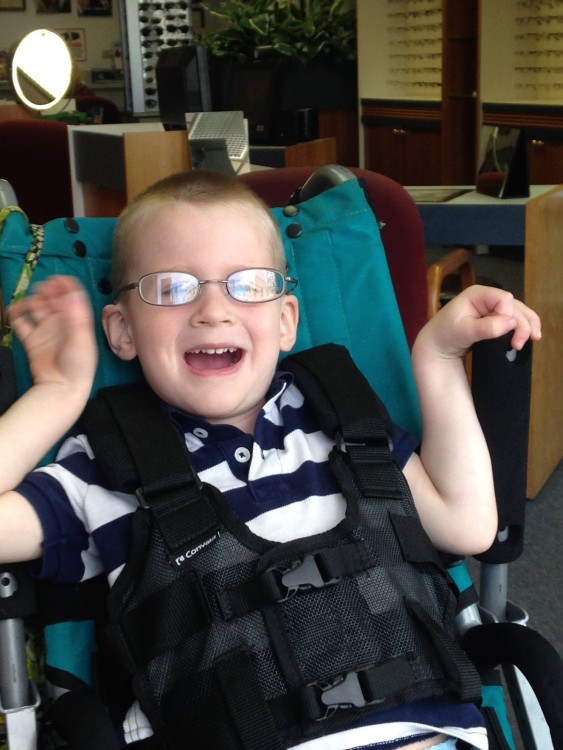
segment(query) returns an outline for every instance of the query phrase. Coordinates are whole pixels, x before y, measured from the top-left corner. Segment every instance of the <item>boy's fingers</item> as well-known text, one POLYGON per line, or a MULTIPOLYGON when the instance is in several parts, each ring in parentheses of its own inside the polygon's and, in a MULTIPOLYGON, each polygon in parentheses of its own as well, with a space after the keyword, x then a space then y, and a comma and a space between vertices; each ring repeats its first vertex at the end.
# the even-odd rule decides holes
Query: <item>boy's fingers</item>
POLYGON ((467 317, 465 320, 465 331, 467 338, 467 345, 469 346, 481 340, 485 340, 497 338, 507 333, 515 328, 517 324, 515 318, 509 315, 499 314, 493 314, 478 318, 467 317))
POLYGON ((515 307, 515 317, 517 321, 517 331, 526 332, 529 336, 535 340, 541 339, 541 321, 538 315, 532 310, 523 305, 515 307))
POLYGON ((54 276, 36 285, 30 295, 10 306, 8 310, 9 317, 12 322, 25 315, 29 322, 33 322, 37 325, 54 313, 62 312, 71 319, 91 321, 92 317, 92 312, 86 292, 76 279, 66 276, 54 276))

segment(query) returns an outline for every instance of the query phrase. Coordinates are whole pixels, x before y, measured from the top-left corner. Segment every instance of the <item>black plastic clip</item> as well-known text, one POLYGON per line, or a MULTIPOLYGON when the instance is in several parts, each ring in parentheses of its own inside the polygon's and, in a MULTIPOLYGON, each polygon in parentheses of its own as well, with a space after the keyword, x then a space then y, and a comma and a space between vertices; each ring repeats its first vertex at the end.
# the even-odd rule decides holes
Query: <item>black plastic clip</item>
POLYGON ((346 440, 342 434, 339 431, 335 436, 335 443, 336 447, 340 452, 345 454, 349 452, 347 448, 365 448, 369 445, 380 444, 384 444, 388 448, 389 452, 393 452, 393 441, 390 435, 386 435, 385 442, 380 442, 376 440, 370 440, 370 442, 354 441, 346 440))
POLYGON ((335 711, 339 709, 362 708, 368 705, 382 704, 386 698, 372 699, 366 698, 365 691, 367 685, 363 688, 362 671, 352 671, 338 676, 331 682, 318 682, 313 684, 321 691, 320 698, 321 705, 326 707, 326 711, 324 715, 317 718, 317 721, 321 721, 332 715, 335 711))
MULTIPOLYGON (((150 500, 148 500, 143 487, 138 487, 134 493, 140 506, 144 509, 151 509, 152 505, 150 500)), ((182 486, 189 488, 191 492, 194 485, 197 493, 201 493, 204 484, 198 474, 194 472, 189 482, 185 482, 182 486)), ((158 503, 159 493, 149 492, 149 497, 152 496, 156 497, 158 503)), ((160 495, 160 499, 162 500, 166 499, 166 493, 162 492, 160 495)), ((171 489, 173 493, 177 488, 173 487, 171 489)))
POLYGON ((323 576, 316 554, 310 554, 299 560, 293 566, 282 568, 276 568, 281 574, 281 583, 287 591, 280 601, 284 601, 290 598, 298 591, 305 591, 313 589, 320 589, 337 583, 342 579, 339 577, 334 577, 327 579, 323 576))

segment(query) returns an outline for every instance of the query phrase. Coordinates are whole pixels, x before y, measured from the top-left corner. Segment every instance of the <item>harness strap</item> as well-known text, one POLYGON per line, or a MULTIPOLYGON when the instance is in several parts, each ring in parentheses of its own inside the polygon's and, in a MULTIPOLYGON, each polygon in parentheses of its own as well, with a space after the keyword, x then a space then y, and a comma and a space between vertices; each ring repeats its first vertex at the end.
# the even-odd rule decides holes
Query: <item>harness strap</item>
POLYGON ((448 688, 456 693, 460 702, 473 702, 480 706, 481 700, 481 681, 478 671, 462 649, 457 643, 445 637, 443 632, 432 619, 416 601, 410 600, 405 602, 411 615, 418 620, 435 649, 441 667, 449 682, 448 688))
POLYGON ((271 712, 263 696, 263 692, 257 680, 255 669, 249 654, 245 652, 234 652, 221 659, 217 665, 217 672, 223 695, 226 702, 244 750, 282 750, 285 746, 281 740, 271 712), (240 679, 243 674, 245 679, 240 679))
POLYGON ((216 532, 219 523, 208 496, 208 492, 193 469, 189 454, 179 434, 173 429, 158 397, 144 384, 129 384, 125 386, 100 389, 97 400, 89 402, 84 417, 93 449, 105 474, 116 479, 116 488, 129 492, 134 491, 141 506, 150 509, 157 522, 172 561, 181 565, 183 553, 199 541, 208 538, 216 532), (109 419, 110 429, 103 429, 109 419))
POLYGON ((334 344, 326 344, 285 357, 282 367, 294 373, 301 389, 307 389, 321 425, 326 432, 334 437, 339 431, 345 442, 361 442, 368 438, 375 442, 380 441, 387 445, 387 427, 391 425, 391 420, 384 406, 356 365, 345 347, 334 344))
POLYGON ((352 359, 345 347, 334 344, 327 344, 286 357, 283 367, 293 373, 300 388, 311 404, 323 431, 334 438, 340 453, 348 453, 360 494, 375 498, 402 498, 402 493, 397 484, 397 475, 390 451, 389 430, 392 424, 388 412, 352 359))

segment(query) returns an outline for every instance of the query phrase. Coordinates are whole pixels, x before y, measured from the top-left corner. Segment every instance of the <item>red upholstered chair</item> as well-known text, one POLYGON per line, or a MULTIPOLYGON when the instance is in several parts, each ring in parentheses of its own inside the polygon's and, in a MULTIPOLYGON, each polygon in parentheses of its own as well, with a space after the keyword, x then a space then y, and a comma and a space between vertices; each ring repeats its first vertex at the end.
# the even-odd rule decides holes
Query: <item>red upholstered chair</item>
POLYGON ((67 125, 61 122, 37 119, 10 120, 0 121, 0 178, 8 180, 15 192, 19 205, 33 223, 42 224, 51 219, 73 215, 68 134, 67 125))
MULTIPOLYGON (((418 332, 427 320, 428 312, 426 251, 422 223, 416 205, 403 187, 386 176, 365 169, 351 168, 352 172, 364 182, 369 201, 380 224, 382 238, 395 291, 408 341, 411 347, 418 332)), ((239 177, 264 199, 270 207, 283 206, 294 191, 303 185, 309 176, 315 171, 315 167, 290 167, 281 169, 258 171, 245 174, 239 177)))

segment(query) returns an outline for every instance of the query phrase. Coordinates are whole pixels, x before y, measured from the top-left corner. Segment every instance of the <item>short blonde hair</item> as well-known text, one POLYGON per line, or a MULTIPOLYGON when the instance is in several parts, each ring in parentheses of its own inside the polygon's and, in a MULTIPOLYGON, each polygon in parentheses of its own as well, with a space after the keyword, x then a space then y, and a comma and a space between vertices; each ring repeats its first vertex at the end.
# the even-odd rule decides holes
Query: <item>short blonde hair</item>
POLYGON ((250 218, 263 224, 268 236, 276 268, 285 272, 286 264, 282 240, 279 228, 268 206, 247 186, 235 177, 216 172, 192 171, 174 174, 155 183, 133 199, 120 215, 113 238, 112 283, 115 292, 130 280, 125 279, 130 252, 134 251, 132 238, 138 222, 167 205, 178 203, 188 203, 194 205, 222 205, 235 207, 243 212, 250 218))

